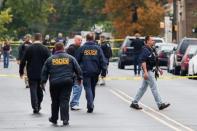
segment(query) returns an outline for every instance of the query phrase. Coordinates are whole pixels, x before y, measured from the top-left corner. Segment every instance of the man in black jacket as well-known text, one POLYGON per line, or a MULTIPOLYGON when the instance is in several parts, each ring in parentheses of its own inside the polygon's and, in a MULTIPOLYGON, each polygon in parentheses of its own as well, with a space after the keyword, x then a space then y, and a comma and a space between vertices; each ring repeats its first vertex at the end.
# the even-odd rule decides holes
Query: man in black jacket
POLYGON ((141 67, 138 60, 139 60, 139 56, 141 52, 143 45, 144 47, 144 43, 140 38, 140 34, 138 33, 135 34, 136 39, 133 40, 134 54, 134 74, 139 76, 140 75, 141 67))
POLYGON ((94 108, 95 88, 98 81, 98 78, 101 73, 101 77, 105 77, 106 75, 107 63, 104 57, 104 56, 103 52, 99 45, 97 45, 94 41, 94 36, 92 33, 88 33, 86 37, 86 41, 87 41, 84 45, 79 48, 79 52, 77 54, 77 61, 78 61, 83 72, 83 83, 86 94, 87 106, 87 111, 88 113, 92 113, 94 109, 94 108))
POLYGON ((47 58, 50 56, 50 52, 49 52, 48 48, 43 45, 42 44, 42 36, 40 33, 36 33, 34 37, 35 40, 33 44, 29 47, 27 49, 24 55, 20 64, 19 73, 20 73, 20 77, 23 78, 24 72, 24 68, 26 65, 27 69, 27 75, 29 79, 28 81, 29 83, 31 99, 32 109, 33 107, 33 113, 39 113, 39 112, 41 108, 41 103, 43 98, 43 94, 42 90, 40 86, 41 77, 41 73, 42 67, 47 58))
MULTIPOLYGON (((100 45, 106 60, 107 64, 107 68, 108 68, 109 62, 109 60, 112 56, 112 51, 109 41, 106 41, 106 37, 103 35, 101 35, 100 38, 100 45)), ((105 85, 105 81, 102 77, 100 85, 103 86, 105 85)))
MULTIPOLYGON (((78 84, 78 83, 75 79, 75 82, 72 88, 73 88, 72 97, 71 101, 70 102, 71 110, 80 110, 81 108, 79 106, 79 101, 81 94, 82 90, 82 86, 78 84)), ((81 46, 82 41, 82 37, 80 35, 76 35, 74 38, 74 44, 72 44, 68 47, 67 52, 69 54, 76 58, 76 55, 80 46, 81 46)))
POLYGON ((64 51, 64 47, 63 43, 56 43, 55 46, 55 54, 49 58, 48 58, 43 67, 42 72, 42 84, 45 85, 49 76, 50 90, 51 97, 52 103, 51 108, 52 112, 52 116, 48 120, 54 124, 57 124, 59 110, 60 108, 61 120, 63 121, 63 125, 68 125, 69 119, 69 103, 72 86, 74 82, 74 77, 76 77, 76 81, 80 84, 81 84, 82 77, 82 73, 80 67, 77 62, 75 58, 70 55, 69 55, 64 51))
MULTIPOLYGON (((17 62, 19 65, 21 61, 25 53, 25 52, 27 49, 32 43, 31 39, 31 35, 30 34, 26 34, 24 37, 24 41, 18 48, 18 53, 17 62)), ((27 72, 26 67, 24 72, 25 72, 24 82, 25 81, 26 88, 29 88, 28 79, 29 78, 25 75, 27 75, 27 72)))

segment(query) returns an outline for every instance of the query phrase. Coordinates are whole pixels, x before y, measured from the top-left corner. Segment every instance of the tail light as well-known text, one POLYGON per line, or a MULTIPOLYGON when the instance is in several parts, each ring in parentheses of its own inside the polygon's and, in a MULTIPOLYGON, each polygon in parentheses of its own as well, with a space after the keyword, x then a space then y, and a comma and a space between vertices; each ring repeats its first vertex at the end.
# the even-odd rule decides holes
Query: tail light
POLYGON ((127 47, 123 47, 123 51, 124 53, 127 52, 128 48, 127 47))
POLYGON ((182 55, 179 50, 177 53, 177 61, 181 61, 182 59, 182 55))
POLYGON ((164 53, 162 52, 160 53, 159 54, 159 58, 163 58, 164 57, 164 53))
POLYGON ((184 61, 184 64, 188 64, 190 60, 190 59, 189 55, 187 55, 184 61))

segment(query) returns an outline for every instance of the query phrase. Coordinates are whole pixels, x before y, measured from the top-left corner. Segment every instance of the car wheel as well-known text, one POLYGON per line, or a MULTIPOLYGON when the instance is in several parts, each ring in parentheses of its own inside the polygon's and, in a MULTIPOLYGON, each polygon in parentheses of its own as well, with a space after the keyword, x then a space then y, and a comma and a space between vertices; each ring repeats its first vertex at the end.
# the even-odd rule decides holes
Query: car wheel
POLYGON ((125 67, 126 66, 122 64, 120 60, 118 63, 118 68, 120 69, 124 69, 125 67))
POLYGON ((167 65, 167 72, 170 73, 169 65, 167 65))
POLYGON ((174 72, 175 75, 180 75, 180 67, 176 66, 175 65, 174 72))
POLYGON ((186 76, 186 71, 182 70, 180 72, 181 77, 182 76, 186 76))

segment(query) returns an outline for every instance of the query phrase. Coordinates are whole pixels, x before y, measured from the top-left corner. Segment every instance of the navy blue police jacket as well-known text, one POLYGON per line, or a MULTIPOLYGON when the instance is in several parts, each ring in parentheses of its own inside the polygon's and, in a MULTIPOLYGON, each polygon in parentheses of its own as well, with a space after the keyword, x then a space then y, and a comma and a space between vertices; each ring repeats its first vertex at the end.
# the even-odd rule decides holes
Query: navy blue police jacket
POLYGON ((92 41, 89 41, 79 48, 79 49, 76 57, 78 62, 79 63, 81 68, 83 72, 83 76, 90 77, 92 77, 97 76, 101 74, 101 76, 106 76, 107 64, 107 63, 102 50, 99 45, 92 41))
POLYGON ((75 58, 72 56, 63 51, 57 51, 59 52, 55 52, 55 54, 48 58, 45 63, 42 70, 41 77, 41 81, 42 83, 46 83, 49 77, 49 81, 51 85, 52 84, 64 82, 68 80, 74 80, 74 77, 77 77, 77 80, 82 80, 82 72, 80 67, 75 58))
POLYGON ((145 62, 146 62, 147 71, 153 70, 153 69, 156 65, 156 55, 153 50, 152 48, 145 46, 142 48, 142 50, 139 57, 139 63, 141 64, 145 62))

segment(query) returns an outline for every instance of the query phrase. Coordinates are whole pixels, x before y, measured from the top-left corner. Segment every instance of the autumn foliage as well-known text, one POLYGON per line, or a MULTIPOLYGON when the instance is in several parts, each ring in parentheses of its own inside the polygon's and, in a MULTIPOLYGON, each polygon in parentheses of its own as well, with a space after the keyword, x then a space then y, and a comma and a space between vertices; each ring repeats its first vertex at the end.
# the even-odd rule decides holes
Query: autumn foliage
POLYGON ((160 22, 163 21, 164 15, 164 10, 162 6, 154 0, 143 0, 143 2, 141 3, 137 3, 138 7, 137 11, 138 15, 138 21, 135 23, 132 22, 132 19, 131 3, 137 1, 135 0, 106 0, 105 5, 104 11, 113 22, 113 25, 115 29, 115 35, 119 37, 124 37, 128 35, 132 35, 137 31, 141 33, 143 35, 159 35, 161 31, 160 26, 160 22))

